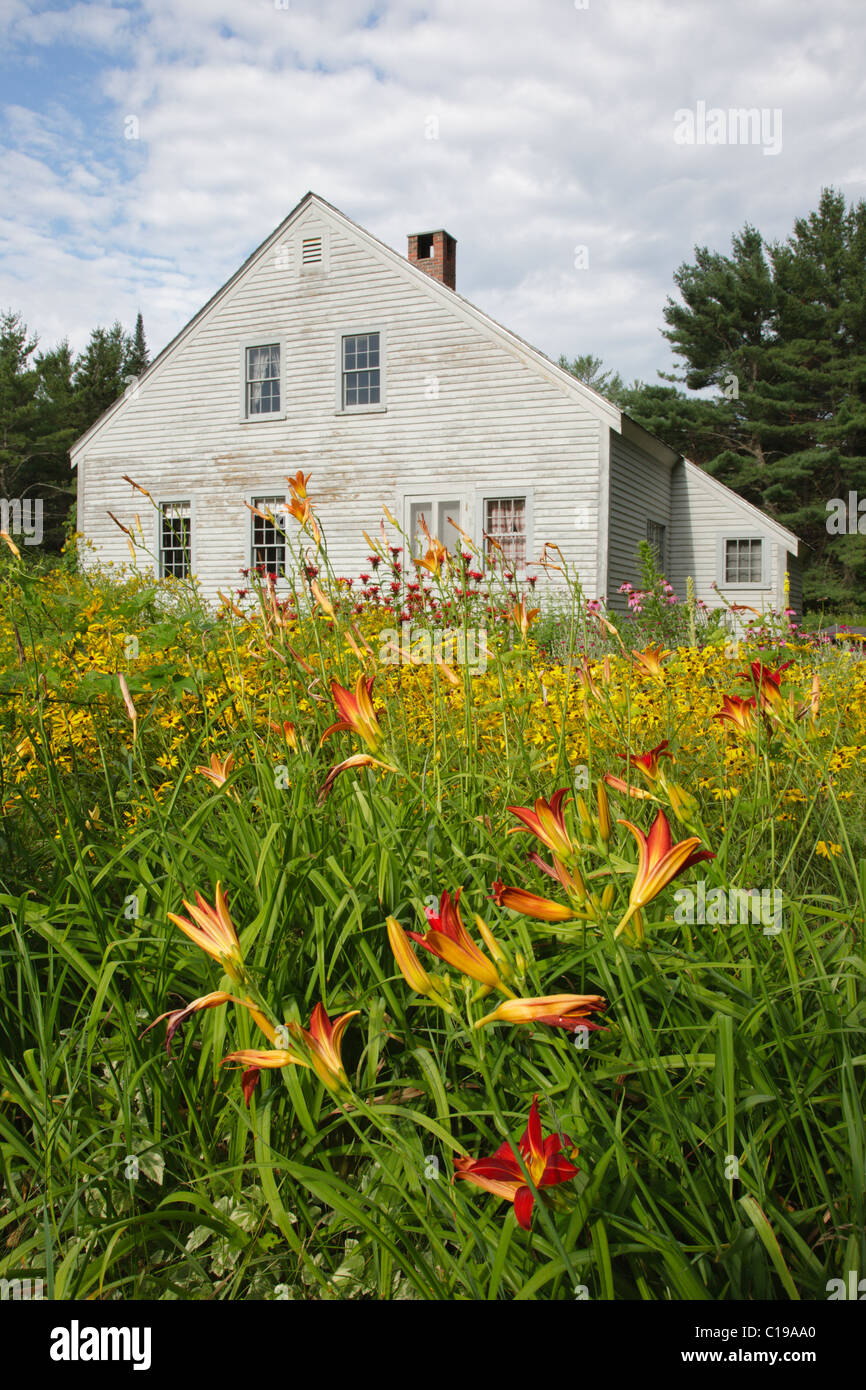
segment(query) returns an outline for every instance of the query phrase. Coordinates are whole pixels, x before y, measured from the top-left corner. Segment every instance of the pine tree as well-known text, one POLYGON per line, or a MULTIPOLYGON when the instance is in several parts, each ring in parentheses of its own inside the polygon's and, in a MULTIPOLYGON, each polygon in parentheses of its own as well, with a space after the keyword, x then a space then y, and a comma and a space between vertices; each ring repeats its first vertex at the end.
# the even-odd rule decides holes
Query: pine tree
POLYGON ((138 311, 135 328, 131 341, 126 362, 126 373, 131 376, 140 377, 149 365, 149 355, 144 330, 142 313, 138 311))
POLYGON ((38 411, 36 398, 39 380, 37 371, 31 361, 39 339, 29 337, 28 330, 19 313, 8 310, 0 316, 0 497, 7 500, 22 496, 30 480, 30 468, 36 447, 38 411))
POLYGON ((828 504, 853 492, 866 499, 866 202, 847 209, 843 195, 825 189, 818 210, 797 222, 787 242, 765 245, 759 233, 749 225, 734 239, 730 258, 696 247, 694 264, 680 267, 674 278, 683 302, 668 300, 664 313, 667 337, 686 367, 680 379, 691 392, 713 388, 719 393, 699 416, 701 461, 709 471, 771 514, 805 540, 804 597, 845 600, 866 580, 866 537, 851 533, 835 536, 827 532, 828 504))

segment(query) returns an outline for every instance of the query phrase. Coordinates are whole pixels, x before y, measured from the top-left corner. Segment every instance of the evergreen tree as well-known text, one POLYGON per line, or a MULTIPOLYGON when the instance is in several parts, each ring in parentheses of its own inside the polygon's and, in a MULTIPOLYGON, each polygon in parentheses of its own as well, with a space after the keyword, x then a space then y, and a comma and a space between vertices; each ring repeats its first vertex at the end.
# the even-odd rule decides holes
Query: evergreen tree
POLYGON ((788 241, 765 246, 759 232, 748 226, 734 240, 730 258, 696 247, 694 264, 680 267, 674 278, 683 302, 668 301, 664 311, 667 337, 686 365, 682 380, 690 391, 713 388, 720 393, 700 415, 699 463, 798 534, 806 543, 804 558, 804 598, 846 600, 866 579, 866 537, 850 531, 837 536, 827 532, 828 508, 833 499, 866 498, 866 202, 847 209, 843 195, 824 189, 818 210, 797 221, 788 241))
POLYGON ((142 313, 138 311, 135 328, 130 344, 126 364, 126 373, 132 376, 140 377, 149 365, 149 355, 144 330, 142 313))
POLYGON ((30 468, 36 447, 39 411, 36 399, 39 381, 38 373, 31 360, 39 339, 29 337, 28 330, 19 313, 8 310, 0 316, 0 497, 9 500, 23 496, 30 479, 30 468))
POLYGON ((93 330, 87 346, 76 362, 74 376, 76 421, 79 435, 88 429, 99 417, 125 390, 131 373, 128 368, 132 344, 118 321, 109 330, 99 327, 93 330))

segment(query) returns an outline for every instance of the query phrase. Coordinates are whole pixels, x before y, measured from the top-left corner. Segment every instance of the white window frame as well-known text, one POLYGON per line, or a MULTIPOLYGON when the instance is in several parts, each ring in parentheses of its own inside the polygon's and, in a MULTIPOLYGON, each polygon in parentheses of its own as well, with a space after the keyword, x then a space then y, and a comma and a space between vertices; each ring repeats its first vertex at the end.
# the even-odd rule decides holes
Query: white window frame
POLYGON ((719 534, 717 554, 717 584, 721 590, 762 590, 771 588, 770 572, 770 558, 767 537, 760 532, 744 530, 729 530, 719 534), (761 579, 757 581, 729 581, 726 577, 726 562, 727 544, 732 541, 759 541, 761 545, 761 579))
MULTIPOLYGON (((287 519, 285 544, 286 550, 285 558, 287 566, 292 557, 289 550, 288 539, 290 532, 290 522, 288 518, 289 499, 284 487, 277 485, 271 488, 265 486, 259 487, 247 494, 246 500, 251 508, 258 505, 257 499, 282 499, 285 506, 287 519)), ((248 539, 246 549, 248 565, 251 579, 254 571, 254 527, 256 518, 252 512, 248 512, 249 522, 248 539)), ((277 577, 277 588, 283 588, 289 585, 289 577, 284 574, 277 577)))
POLYGON ((479 485, 476 489, 475 511, 476 515, 474 535, 482 554, 486 556, 484 536, 486 513, 487 501, 518 499, 523 498, 525 502, 525 541, 526 563, 524 567, 514 572, 516 580, 525 581, 534 567, 530 558, 534 555, 534 489, 527 485, 523 485, 519 483, 509 486, 504 483, 501 487, 494 487, 489 484, 479 485))
POLYGON ((335 335, 336 379, 336 403, 335 416, 349 416, 387 413, 387 336, 385 327, 380 323, 368 323, 357 326, 342 327, 335 335), (376 404, 347 406, 343 406, 343 342, 345 338, 373 334, 379 334, 380 401, 376 404))
POLYGON ((286 355, 286 338, 280 333, 262 333, 254 338, 247 338, 240 345, 240 424, 260 425, 286 420, 286 382, 287 378, 286 355), (280 351, 280 411, 252 415, 247 415, 247 353, 249 349, 277 345, 280 351))
MULTIPOLYGON (((473 535, 472 502, 471 495, 466 492, 464 485, 449 486, 447 480, 424 491, 406 487, 397 488, 395 514, 402 522, 403 529, 411 544, 411 512, 414 505, 428 505, 431 509, 436 507, 438 503, 451 497, 459 502, 459 515, 453 518, 468 535, 473 535)), ((403 573, 414 579, 411 550, 407 553, 404 545, 403 573)), ((455 531, 454 538, 459 545, 461 539, 455 531)), ((446 546, 448 538, 438 537, 446 546)), ((435 534, 435 529, 431 527, 431 534, 435 534)))
POLYGON ((155 550, 157 575, 159 579, 167 578, 163 571, 162 521, 164 506, 185 505, 189 507, 190 538, 189 553, 189 570, 186 580, 194 576, 196 569, 196 512, 195 498, 191 496, 183 497, 174 494, 157 499, 155 527, 156 533, 155 550))

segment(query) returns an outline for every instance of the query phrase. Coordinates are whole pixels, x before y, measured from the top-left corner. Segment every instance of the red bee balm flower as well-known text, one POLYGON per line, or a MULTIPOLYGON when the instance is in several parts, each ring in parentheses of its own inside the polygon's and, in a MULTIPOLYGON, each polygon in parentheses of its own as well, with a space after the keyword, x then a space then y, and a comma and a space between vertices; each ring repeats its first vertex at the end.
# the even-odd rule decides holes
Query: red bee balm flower
MULTIPOLYGON (((512 1145, 506 1140, 491 1158, 460 1157, 454 1160, 455 1168, 454 1180, 464 1179, 502 1199, 513 1202, 517 1223, 525 1230, 530 1230, 534 1198, 512 1145)), ((538 1097, 534 1096, 526 1129, 519 1143, 520 1154, 537 1190, 574 1180, 579 1170, 561 1151, 563 1139, 568 1146, 572 1143, 567 1136, 552 1135, 544 1140, 538 1110, 538 1097)))

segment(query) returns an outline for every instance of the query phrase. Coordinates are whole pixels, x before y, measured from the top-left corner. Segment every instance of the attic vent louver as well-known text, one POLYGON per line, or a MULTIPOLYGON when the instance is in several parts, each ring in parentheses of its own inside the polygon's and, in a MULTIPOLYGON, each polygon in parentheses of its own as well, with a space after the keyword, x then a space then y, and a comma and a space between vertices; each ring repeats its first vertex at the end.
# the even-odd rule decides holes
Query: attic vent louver
POLYGON ((323 258, 323 244, 321 235, 309 238, 302 239, 302 265, 308 265, 321 262, 323 258))

